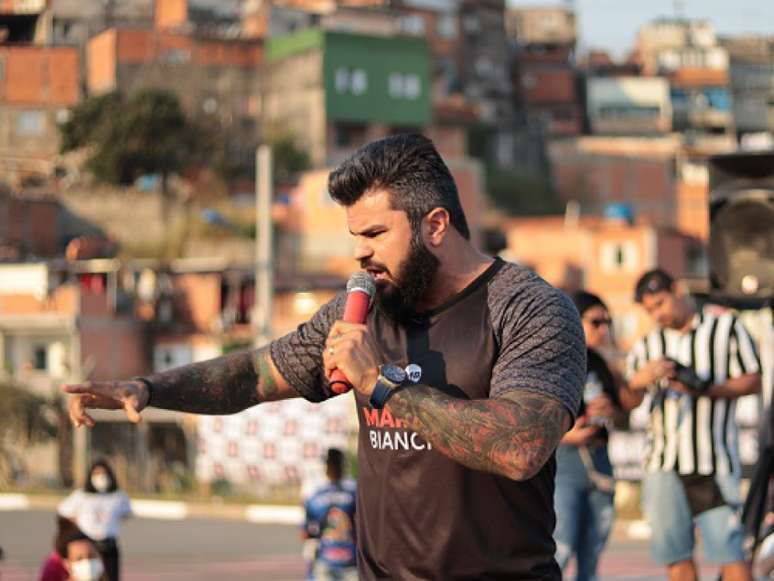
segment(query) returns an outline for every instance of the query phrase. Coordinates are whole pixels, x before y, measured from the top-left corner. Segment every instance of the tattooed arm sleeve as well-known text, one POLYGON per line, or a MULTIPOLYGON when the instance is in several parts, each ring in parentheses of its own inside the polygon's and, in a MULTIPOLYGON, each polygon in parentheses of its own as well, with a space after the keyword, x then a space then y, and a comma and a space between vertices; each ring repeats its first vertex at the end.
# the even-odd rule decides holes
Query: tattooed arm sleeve
POLYGON ((518 283, 490 287, 490 309, 492 325, 499 347, 498 355, 492 369, 488 399, 472 400, 456 399, 430 386, 408 386, 395 393, 388 404, 395 415, 432 443, 435 448, 455 460, 471 468, 494 472, 518 480, 531 478, 542 468, 571 424, 578 409, 585 372, 586 349, 578 313, 565 294, 536 279, 529 284, 533 290, 528 294, 518 283))
POLYGON ((334 321, 342 316, 346 293, 341 293, 323 307, 308 321, 299 326, 296 330, 272 342, 268 346, 255 351, 236 353, 145 377, 154 386, 150 406, 166 409, 214 415, 234 413, 260 403, 301 396, 311 401, 321 401, 333 395, 323 375, 322 350, 329 330, 334 321))
POLYGON ((469 401, 453 398, 430 386, 417 385, 402 389, 393 395, 388 404, 395 416, 399 417, 443 454, 470 468, 500 474, 515 480, 529 479, 539 471, 550 457, 564 433, 570 427, 570 415, 564 404, 551 397, 533 392, 511 392, 499 398, 469 401))
POLYGON ((240 352, 154 374, 146 377, 153 387, 150 405, 158 408, 196 413, 221 415, 235 413, 262 402, 273 401, 299 396, 277 370, 269 354, 269 346, 255 351, 240 352))

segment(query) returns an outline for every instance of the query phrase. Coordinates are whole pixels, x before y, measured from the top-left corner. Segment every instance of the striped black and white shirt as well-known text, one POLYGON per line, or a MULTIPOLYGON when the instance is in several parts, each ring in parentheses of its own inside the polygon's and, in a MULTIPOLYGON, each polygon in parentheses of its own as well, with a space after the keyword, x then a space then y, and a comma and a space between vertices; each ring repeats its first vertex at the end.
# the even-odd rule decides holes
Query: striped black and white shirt
MULTIPOLYGON (((697 397, 668 389, 665 380, 656 385, 649 386, 643 405, 649 406, 648 443, 645 459, 645 471, 674 470, 681 474, 739 474, 741 467, 738 446, 738 435, 736 419, 736 399, 697 397)), ((742 323, 730 313, 717 316, 707 313, 694 315, 690 331, 684 333, 671 329, 655 329, 634 346, 627 359, 627 370, 630 377, 649 361, 668 357, 692 369, 700 378, 718 384, 745 374, 760 372, 760 362, 753 341, 742 323)))

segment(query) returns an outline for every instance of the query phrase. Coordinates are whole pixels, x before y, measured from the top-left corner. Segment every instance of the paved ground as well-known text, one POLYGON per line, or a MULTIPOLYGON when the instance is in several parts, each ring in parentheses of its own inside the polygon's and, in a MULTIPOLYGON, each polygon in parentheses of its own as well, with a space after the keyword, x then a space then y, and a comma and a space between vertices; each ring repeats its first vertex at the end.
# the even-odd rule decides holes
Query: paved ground
MULTIPOLYGON (((231 520, 189 518, 181 521, 168 521, 149 519, 137 519, 126 522, 121 539, 125 560, 123 568, 126 581, 240 580, 251 579, 281 580, 302 578, 303 568, 297 527, 285 525, 263 525, 231 520)), ((0 511, 0 544, 5 552, 5 559, 0 566, 0 581, 31 581, 36 579, 40 564, 50 549, 54 522, 53 512, 44 510, 0 511)), ((616 581, 646 581, 664 578, 662 569, 651 564, 648 556, 647 541, 628 538, 628 527, 619 522, 601 565, 601 578, 616 581)), ((705 567, 701 578, 714 579, 716 571, 705 567)))

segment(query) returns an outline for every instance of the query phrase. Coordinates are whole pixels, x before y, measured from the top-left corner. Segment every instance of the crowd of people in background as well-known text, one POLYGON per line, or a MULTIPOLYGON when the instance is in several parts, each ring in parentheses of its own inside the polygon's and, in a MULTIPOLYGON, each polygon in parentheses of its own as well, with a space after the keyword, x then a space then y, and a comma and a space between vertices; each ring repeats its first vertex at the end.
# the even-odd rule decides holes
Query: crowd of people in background
POLYGON ((610 316, 601 298, 581 290, 572 296, 581 317, 588 348, 586 385, 579 417, 557 450, 557 472, 555 492, 557 560, 564 570, 574 554, 578 580, 595 579, 598 560, 612 526, 614 481, 606 447, 609 428, 623 412, 645 404, 648 410, 648 440, 641 491, 643 513, 651 528, 651 554, 654 561, 665 566, 670 579, 680 581, 698 578, 694 559, 695 529, 699 528, 707 562, 718 564, 725 580, 752 580, 743 544, 745 532, 741 519, 742 498, 740 492, 741 465, 737 439, 736 402, 741 397, 758 393, 761 388, 761 364, 753 341, 741 321, 731 311, 718 315, 698 308, 693 299, 679 288, 672 277, 660 268, 642 274, 634 290, 634 298, 653 320, 654 329, 634 345, 628 355, 625 376, 616 371, 614 362, 607 361, 600 355, 611 347, 610 316))
POLYGON ((113 470, 106 460, 98 459, 90 466, 82 489, 77 489, 61 502, 57 509, 57 532, 54 543, 54 550, 44 563, 40 577, 41 581, 63 581, 69 579, 81 581, 118 581, 120 577, 120 553, 117 541, 122 521, 131 516, 131 506, 128 496, 119 487, 113 470))

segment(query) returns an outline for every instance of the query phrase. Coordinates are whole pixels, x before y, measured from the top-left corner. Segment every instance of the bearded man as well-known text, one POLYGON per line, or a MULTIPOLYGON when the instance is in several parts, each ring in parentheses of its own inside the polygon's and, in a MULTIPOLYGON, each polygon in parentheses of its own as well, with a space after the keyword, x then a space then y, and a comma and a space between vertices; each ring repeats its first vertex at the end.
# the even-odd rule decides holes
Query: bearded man
POLYGON ((364 325, 342 322, 346 296, 343 292, 295 331, 255 351, 234 354, 133 380, 69 386, 71 418, 76 425, 93 425, 87 407, 122 408, 133 421, 146 406, 204 414, 229 414, 261 403, 300 396, 316 403, 336 395, 329 384, 333 370, 341 370, 352 384, 360 423, 356 529, 359 577, 363 579, 561 579, 553 542, 555 449, 577 415, 585 374, 585 345, 579 317, 570 299, 528 269, 481 253, 473 244, 454 180, 431 140, 419 135, 395 135, 363 146, 329 175, 329 194, 345 208, 349 230, 355 241, 355 260, 376 282, 376 302, 364 325))

